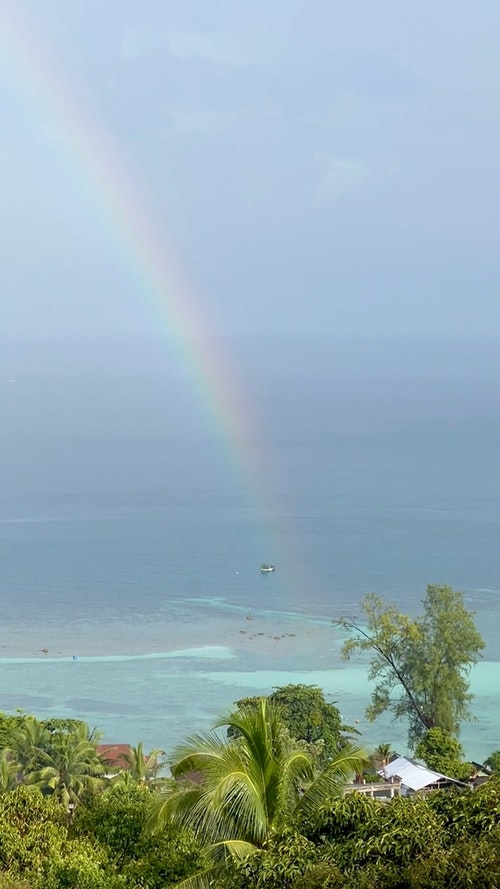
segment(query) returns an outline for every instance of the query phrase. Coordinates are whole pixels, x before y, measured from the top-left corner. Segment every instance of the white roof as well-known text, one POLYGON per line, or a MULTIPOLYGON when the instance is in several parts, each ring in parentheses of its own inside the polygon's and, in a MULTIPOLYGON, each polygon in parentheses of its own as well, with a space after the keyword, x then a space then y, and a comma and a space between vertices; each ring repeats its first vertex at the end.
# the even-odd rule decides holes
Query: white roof
POLYGON ((436 783, 444 779, 453 781, 455 779, 449 779, 445 776, 429 769, 425 766, 415 762, 403 756, 401 756, 387 764, 387 765, 377 773, 385 779, 396 777, 400 778, 403 785, 415 791, 436 783))

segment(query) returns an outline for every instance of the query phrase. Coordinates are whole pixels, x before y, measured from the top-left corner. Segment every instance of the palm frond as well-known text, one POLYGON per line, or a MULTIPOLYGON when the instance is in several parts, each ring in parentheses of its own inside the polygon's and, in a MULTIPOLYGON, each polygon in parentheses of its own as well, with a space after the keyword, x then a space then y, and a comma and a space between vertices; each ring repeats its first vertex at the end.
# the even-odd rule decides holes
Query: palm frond
MULTIPOLYGON (((228 725, 237 730, 235 737, 221 737, 216 731, 191 737, 175 751, 176 757, 171 767, 175 780, 166 792, 159 794, 156 809, 149 826, 157 830, 170 821, 193 830, 214 865, 221 866, 233 859, 244 858, 263 848, 270 836, 286 827, 294 818, 306 815, 339 793, 351 774, 367 761, 365 754, 356 747, 344 748, 321 776, 315 778, 313 755, 285 731, 278 710, 262 700, 258 707, 244 708, 220 721, 216 728, 228 725)), ((181 889, 192 889, 209 886, 208 876, 215 881, 215 871, 211 869, 182 882, 181 889)))
POLYGON ((173 752, 169 760, 172 773, 177 776, 186 772, 195 771, 194 765, 202 767, 205 761, 210 761, 213 757, 217 757, 221 749, 226 744, 226 739, 215 731, 211 731, 190 736, 181 744, 174 748, 173 752))
POLYGON ((217 886, 216 879, 224 874, 224 868, 220 866, 212 866, 203 871, 201 871, 182 880, 179 883, 175 884, 175 889, 213 889, 217 886))
POLYGON ((239 860, 242 860, 260 851, 260 848, 251 843, 240 840, 227 840, 220 844, 215 844, 211 847, 212 855, 218 845, 224 846, 225 850, 229 852, 232 857, 239 860))
POLYGON ((315 779, 305 791, 295 807, 294 816, 299 817, 311 814, 330 801, 342 794, 345 784, 349 782, 354 774, 364 769, 369 763, 369 757, 363 750, 353 745, 349 745, 343 749, 315 779))

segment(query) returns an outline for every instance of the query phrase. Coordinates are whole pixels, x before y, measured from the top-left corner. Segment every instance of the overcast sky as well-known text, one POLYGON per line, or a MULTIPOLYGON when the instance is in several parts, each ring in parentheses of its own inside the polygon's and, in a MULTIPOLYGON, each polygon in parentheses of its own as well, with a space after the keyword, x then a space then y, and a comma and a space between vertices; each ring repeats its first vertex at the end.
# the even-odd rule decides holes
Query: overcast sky
POLYGON ((125 242, 105 214, 111 198, 78 155, 78 141, 98 133, 97 150, 111 144, 123 191, 143 193, 152 228, 178 267, 195 304, 216 330, 344 335, 363 334, 498 334, 500 327, 500 170, 500 7, 497 0, 405 3, 400 0, 59 0, 0 0, 0 194, 1 333, 118 332, 153 331, 159 319, 143 276, 134 274, 123 243, 130 241, 130 220, 124 219, 125 242), (73 131, 55 91, 56 82, 72 106, 73 131), (44 83, 47 58, 52 72, 44 83))

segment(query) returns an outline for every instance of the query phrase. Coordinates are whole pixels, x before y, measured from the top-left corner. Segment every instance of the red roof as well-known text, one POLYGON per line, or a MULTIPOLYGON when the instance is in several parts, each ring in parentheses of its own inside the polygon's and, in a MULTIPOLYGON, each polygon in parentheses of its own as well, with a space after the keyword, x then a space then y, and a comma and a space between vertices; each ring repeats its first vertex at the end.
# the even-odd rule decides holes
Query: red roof
POLYGON ((97 746, 97 751, 102 760, 108 765, 120 768, 126 768, 128 765, 128 758, 131 748, 129 744, 101 744, 97 746))

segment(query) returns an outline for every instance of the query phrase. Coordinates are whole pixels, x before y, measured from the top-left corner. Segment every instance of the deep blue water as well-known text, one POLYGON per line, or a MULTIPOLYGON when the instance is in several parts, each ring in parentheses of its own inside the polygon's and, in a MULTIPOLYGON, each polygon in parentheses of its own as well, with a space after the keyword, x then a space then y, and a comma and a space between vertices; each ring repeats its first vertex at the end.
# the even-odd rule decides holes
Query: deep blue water
MULTIPOLYGON (((500 372, 496 343, 346 343, 257 341, 224 343, 233 382, 252 421, 249 440, 230 439, 165 343, 8 344, 4 349, 1 384, 0 497, 0 670, 0 708, 24 707, 40 714, 74 714, 106 729, 108 739, 168 746, 192 728, 205 726, 240 695, 290 681, 319 681, 335 697, 347 718, 360 718, 368 741, 404 737, 402 727, 364 727, 361 714, 368 697, 364 668, 341 665, 331 618, 352 609, 366 591, 376 591, 405 609, 415 610, 428 582, 450 583, 464 590, 488 644, 485 659, 493 671, 499 658, 500 421, 498 391, 500 372), (262 577, 258 567, 264 561, 277 564, 276 574, 262 577)), ((465 735, 476 757, 497 747, 498 726, 492 708, 491 687, 483 682, 475 704, 482 721, 465 735)))

